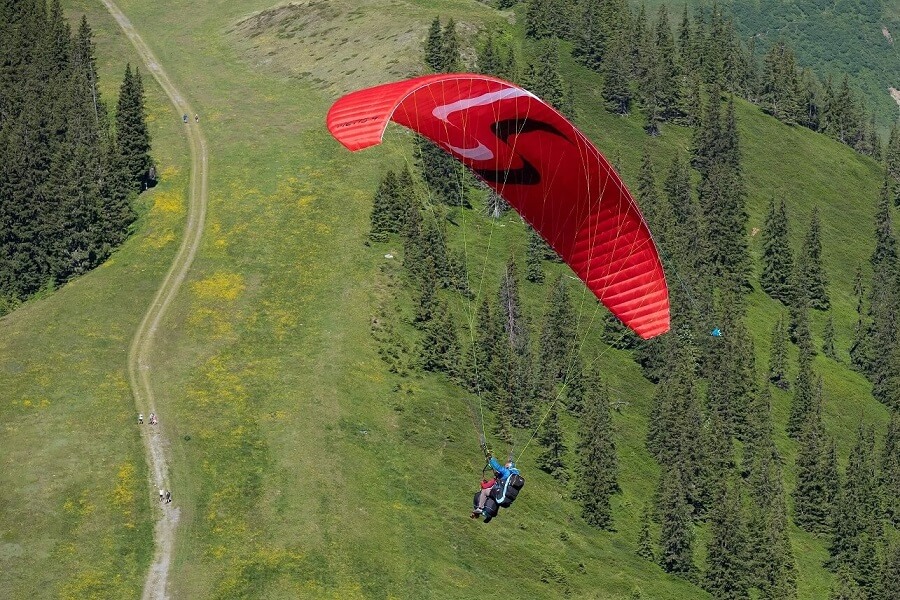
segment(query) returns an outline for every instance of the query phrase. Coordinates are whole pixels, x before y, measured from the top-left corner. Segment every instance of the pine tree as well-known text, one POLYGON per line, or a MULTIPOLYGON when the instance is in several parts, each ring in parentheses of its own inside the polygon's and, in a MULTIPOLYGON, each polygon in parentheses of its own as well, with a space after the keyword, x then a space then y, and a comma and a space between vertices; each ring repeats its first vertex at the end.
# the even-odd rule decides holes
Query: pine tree
POLYGON ((424 54, 424 59, 427 66, 433 71, 438 72, 442 71, 443 63, 443 38, 440 20, 436 15, 431 24, 426 38, 424 54))
POLYGON ((631 106, 632 96, 628 75, 629 71, 627 44, 623 33, 616 31, 608 41, 609 47, 607 57, 602 64, 602 72, 604 79, 601 94, 606 104, 607 110, 616 114, 623 115, 628 114, 631 106))
POLYGON ((748 277, 750 270, 750 260, 746 228, 748 216, 745 209, 742 187, 738 174, 726 166, 714 163, 701 181, 698 192, 701 209, 706 216, 704 231, 704 243, 707 254, 706 258, 712 275, 719 283, 720 287, 733 293, 738 293, 748 287, 748 277))
POLYGON ((496 219, 510 209, 509 205, 502 196, 501 196, 492 190, 488 192, 485 201, 485 213, 491 218, 496 219))
POLYGON ((900 529, 900 411, 894 409, 888 426, 880 462, 880 486, 886 519, 896 527, 900 529))
POLYGON ((562 382, 567 372, 570 358, 573 354, 575 347, 575 327, 576 319, 568 293, 566 283, 562 276, 558 276, 551 286, 547 301, 543 325, 541 331, 538 361, 542 369, 545 369, 554 382, 562 382))
POLYGON ((500 76, 502 69, 502 61, 494 40, 493 32, 489 32, 487 38, 478 55, 478 69, 480 73, 496 76, 500 76))
POLYGON ((786 374, 786 366, 787 351, 786 347, 787 337, 783 314, 781 314, 773 329, 771 339, 771 345, 768 374, 768 380, 781 389, 785 390, 789 388, 789 383, 786 374))
POLYGON ((718 158, 723 155, 724 147, 722 131, 720 96, 722 91, 718 88, 711 88, 709 92, 702 115, 693 134, 691 150, 692 154, 691 165, 706 177, 714 164, 718 164, 718 158))
POLYGON ((394 171, 389 169, 381 181, 374 197, 371 218, 371 227, 369 237, 374 241, 385 241, 390 233, 399 233, 399 224, 396 219, 398 199, 397 186, 397 179, 394 171))
POLYGON ((801 71, 800 78, 800 86, 804 95, 804 104, 803 117, 798 123, 814 131, 819 131, 821 124, 822 100, 822 92, 821 85, 815 74, 809 68, 805 68, 801 71))
POLYGON ((460 71, 462 63, 460 52, 460 43, 457 34, 455 21, 451 16, 442 33, 440 56, 441 54, 440 72, 450 73, 460 71))
POLYGON ((416 307, 413 323, 420 327, 425 327, 431 322, 435 315, 435 311, 438 303, 438 280, 433 259, 431 255, 426 255, 424 263, 421 269, 421 277, 417 282, 418 301, 416 307))
POLYGON ((875 458, 873 453, 874 433, 861 425, 858 429, 856 442, 850 454, 844 485, 839 492, 835 511, 834 534, 830 548, 831 560, 833 564, 854 563, 861 544, 861 538, 874 523, 879 511, 875 458))
POLYGON ((552 396, 549 403, 549 407, 539 434, 538 440, 544 447, 536 462, 539 468, 548 473, 564 484, 568 478, 568 472, 564 460, 566 450, 563 440, 559 422, 556 398, 552 396))
POLYGON ((662 5, 659 9, 655 29, 655 46, 656 56, 655 83, 653 87, 655 94, 655 101, 661 120, 667 122, 675 121, 682 117, 681 106, 683 105, 680 67, 677 58, 676 49, 666 6, 662 5))
POLYGON ((819 218, 817 207, 814 207, 809 226, 800 255, 798 267, 800 275, 800 284, 806 292, 810 302, 810 306, 818 310, 827 310, 830 304, 827 289, 827 279, 821 257, 822 250, 819 218))
POLYGON ((529 346, 527 326, 521 308, 521 302, 518 289, 519 284, 516 265, 514 257, 510 256, 503 275, 498 296, 498 311, 503 325, 503 329, 509 344, 517 353, 522 354, 529 346))
POLYGON ((900 203, 900 194, 897 193, 898 186, 900 186, 900 128, 895 121, 891 127, 885 152, 885 160, 886 170, 890 178, 890 184, 888 192, 889 197, 893 198, 894 205, 900 203))
POLYGON ((496 311, 492 308, 490 300, 484 296, 476 311, 471 349, 467 351, 467 361, 466 370, 468 387, 473 393, 490 395, 495 389, 496 384, 492 375, 491 365, 499 351, 500 343, 506 341, 502 336, 502 328, 496 317, 496 311))
POLYGON ((523 348, 517 349, 510 347, 512 354, 508 385, 510 402, 512 423, 517 427, 528 428, 532 426, 535 408, 533 397, 537 376, 533 371, 533 357, 530 349, 527 345, 523 348))
POLYGON ((610 496, 620 490, 617 482, 618 472, 618 465, 615 442, 613 441, 608 392, 597 373, 592 370, 587 374, 585 408, 579 423, 578 466, 578 479, 576 496, 582 502, 582 515, 590 525, 603 529, 611 529, 612 523, 610 496))
POLYGON ((529 233, 529 241, 526 252, 526 270, 525 277, 527 281, 540 284, 544 282, 544 272, 542 266, 542 259, 544 255, 544 249, 543 247, 545 243, 533 229, 529 233))
MULTIPOLYGON (((754 396, 748 409, 747 430, 743 446, 741 474, 750 475, 751 492, 759 492, 756 481, 761 475, 759 471, 761 463, 768 466, 772 458, 777 455, 773 439, 773 428, 771 418, 771 392, 769 386, 765 384, 761 392, 754 396)), ((764 499, 766 504, 772 499, 767 492, 764 499)))
POLYGON ((642 2, 631 24, 630 36, 632 41, 630 49, 630 56, 631 78, 637 84, 639 97, 643 103, 650 75, 656 60, 656 50, 652 32, 648 24, 646 5, 642 2))
POLYGON ((116 144, 129 181, 135 191, 141 191, 147 187, 153 162, 150 156, 150 138, 146 123, 146 111, 144 105, 144 93, 139 71, 135 69, 133 76, 129 64, 126 69, 119 95, 116 113, 116 144))
POLYGON ((801 285, 800 265, 796 265, 790 282, 791 297, 788 305, 789 311, 789 317, 788 330, 791 341, 804 351, 812 355, 815 351, 813 346, 809 318, 809 300, 806 289, 801 285))
POLYGON ((768 386, 754 400, 751 406, 747 440, 744 446, 744 463, 750 490, 750 515, 748 527, 748 568, 752 585, 760 590, 760 597, 773 600, 796 598, 797 592, 796 582, 797 574, 788 531, 788 521, 782 484, 781 461, 774 442, 768 386))
POLYGON ((873 397, 890 406, 895 400, 892 396, 892 389, 897 368, 893 362, 898 342, 897 295, 900 291, 897 285, 897 248, 892 228, 889 192, 889 176, 885 173, 885 179, 876 209, 876 245, 870 261, 872 265, 873 271, 869 295, 869 317, 870 323, 867 333, 864 361, 867 376, 873 384, 873 397))
MULTIPOLYGON (((636 198, 643 214, 651 230, 655 232, 661 227, 660 219, 661 205, 660 195, 657 189, 653 163, 649 145, 645 145, 642 156, 641 165, 637 182, 636 198)), ((660 240, 656 238, 657 243, 662 246, 660 240)))
POLYGON ((825 480, 826 449, 828 445, 827 437, 823 430, 818 412, 810 411, 799 441, 799 448, 797 456, 797 486, 794 491, 794 521, 799 527, 812 532, 821 532, 827 530, 832 511, 832 506, 828 498, 827 482, 825 480))
POLYGON ((461 356, 459 342, 455 326, 447 303, 442 299, 438 299, 435 304, 434 314, 432 319, 426 325, 420 351, 420 365, 423 370, 434 372, 442 372, 452 377, 458 376, 459 360, 461 356))
POLYGON ((686 501, 680 472, 676 466, 663 470, 662 477, 660 504, 662 525, 659 539, 660 554, 659 558, 660 564, 665 571, 687 578, 691 577, 696 569, 693 562, 693 550, 694 536, 690 510, 686 501))
POLYGON ((879 579, 874 596, 874 600, 897 600, 898 596, 897 591, 898 590, 897 583, 900 579, 900 542, 894 542, 893 545, 886 549, 884 555, 879 573, 879 579))
POLYGON ((565 103, 566 86, 559 69, 559 42, 554 38, 540 43, 537 58, 530 64, 529 75, 526 87, 535 94, 560 111, 565 103))
POLYGON ((798 357, 798 371, 793 398, 792 399, 787 427, 788 434, 792 437, 797 438, 802 434, 808 416, 813 409, 815 403, 814 376, 812 368, 812 358, 810 352, 801 350, 798 357))
POLYGON ((403 267, 411 282, 417 284, 422 275, 423 269, 426 263, 426 255, 424 245, 422 219, 419 202, 415 196, 411 194, 404 206, 403 225, 403 267))
POLYGON ((536 39, 541 39, 552 35, 552 25, 550 13, 551 7, 551 0, 528 0, 525 18, 525 30, 527 36, 536 39))
POLYGON ((464 297, 468 299, 472 298, 473 294, 469 286, 468 272, 466 262, 466 257, 463 250, 457 249, 452 250, 446 250, 447 270, 448 278, 445 284, 445 288, 457 291, 464 297))
POLYGON ((604 8, 602 0, 585 0, 582 4, 581 11, 572 51, 573 56, 588 68, 598 72, 603 62, 606 48, 606 39, 602 14, 604 8))
POLYGON ((843 143, 852 145, 854 141, 854 135, 858 130, 859 116, 855 98, 850 88, 848 77, 845 73, 839 88, 835 92, 832 101, 827 104, 823 130, 825 134, 843 143))
POLYGON ((588 393, 587 384, 583 361, 579 352, 576 348, 573 353, 565 380, 566 406, 570 413, 580 417, 584 410, 586 397, 588 393))
POLYGON ((834 345, 835 335, 833 317, 830 312, 823 333, 822 351, 824 355, 832 359, 837 360, 836 350, 834 345))
POLYGON ((880 534, 874 523, 869 529, 861 534, 859 540, 859 546, 853 564, 853 570, 854 578, 860 589, 864 598, 871 598, 878 582, 879 563, 878 559, 880 534))
POLYGON ((437 285, 445 289, 452 289, 454 285, 454 274, 450 263, 446 240, 446 233, 441 222, 432 214, 427 214, 422 227, 422 248, 425 255, 433 264, 437 285))
POLYGON ((736 483, 724 481, 718 496, 718 501, 713 503, 710 513, 710 538, 707 549, 707 568, 702 586, 716 598, 738 599, 749 598, 749 577, 746 552, 747 538, 740 494, 736 483))
POLYGON ((763 253, 762 260, 763 264, 760 282, 762 289, 774 299, 779 300, 787 304, 791 297, 791 277, 794 269, 792 252, 789 243, 788 222, 784 198, 777 202, 773 199, 770 203, 765 223, 762 232, 763 253))
MULTIPOLYGON (((822 467, 822 479, 824 483, 824 497, 826 505, 832 509, 836 506, 839 497, 841 480, 838 470, 836 444, 834 438, 827 436, 828 443, 824 460, 822 467)), ((833 519, 829 519, 827 526, 833 529, 833 519)))
POLYGON ((650 528, 651 514, 650 504, 645 502, 641 515, 641 524, 638 537, 638 555, 644 559, 652 561, 655 559, 654 552, 654 547, 653 540, 650 528))
POLYGON ((489 378, 492 386, 491 393, 487 395, 488 405, 494 412, 496 419, 493 429, 493 433, 509 444, 512 440, 512 428, 515 423, 515 401, 513 393, 517 357, 505 339, 500 339, 496 344, 494 354, 491 358, 489 378))
POLYGON ((842 567, 838 572, 835 582, 832 588, 829 600, 865 600, 848 567, 842 567))
POLYGON ((513 82, 520 82, 522 78, 521 72, 515 49, 511 45, 505 54, 500 74, 503 78, 513 82))
POLYGON ((734 295, 723 294, 722 302, 724 314, 719 321, 728 333, 720 342, 718 350, 710 353, 706 365, 709 382, 707 389, 707 406, 709 413, 720 419, 724 434, 729 441, 736 436, 740 436, 745 426, 747 409, 755 389, 755 357, 751 335, 737 313, 741 310, 734 295))
POLYGON ((442 202, 450 206, 469 206, 466 197, 463 176, 464 171, 460 163, 425 137, 416 136, 416 162, 425 183, 437 202, 442 202))
POLYGON ((723 137, 723 154, 718 158, 722 163, 739 174, 741 169, 741 154, 739 137, 736 119, 734 100, 734 96, 731 95, 726 106, 726 110, 722 129, 723 137))
POLYGON ((783 41, 774 43, 764 60, 762 93, 762 106, 765 111, 786 124, 797 124, 803 117, 803 108, 801 104, 802 93, 794 53, 783 41))

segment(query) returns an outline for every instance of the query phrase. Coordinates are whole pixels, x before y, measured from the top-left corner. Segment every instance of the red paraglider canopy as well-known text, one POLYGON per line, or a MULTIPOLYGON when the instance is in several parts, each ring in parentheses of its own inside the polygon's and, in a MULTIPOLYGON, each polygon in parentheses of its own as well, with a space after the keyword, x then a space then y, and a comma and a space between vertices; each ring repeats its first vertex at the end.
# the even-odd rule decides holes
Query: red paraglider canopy
POLYGON ((394 121, 426 137, 455 157, 503 197, 554 249, 610 311, 645 340, 669 330, 669 297, 661 261, 649 230, 633 198, 613 168, 584 135, 562 115, 528 91, 497 78, 474 74, 435 74, 357 91, 340 98, 328 112, 327 124, 332 135, 352 152, 380 143, 388 121, 394 121))

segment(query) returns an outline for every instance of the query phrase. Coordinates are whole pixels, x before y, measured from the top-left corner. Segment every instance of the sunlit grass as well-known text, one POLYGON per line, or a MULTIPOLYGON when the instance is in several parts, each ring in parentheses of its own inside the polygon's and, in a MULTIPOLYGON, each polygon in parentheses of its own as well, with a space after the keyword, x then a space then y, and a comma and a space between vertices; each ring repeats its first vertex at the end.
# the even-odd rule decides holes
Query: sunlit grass
MULTIPOLYGON (((520 597, 626 598, 638 587, 647 598, 701 598, 705 594, 635 555, 639 516, 655 487, 657 467, 643 445, 653 388, 626 353, 599 345, 595 305, 588 295, 579 314, 587 358, 601 367, 614 398, 628 403, 614 417, 624 493, 614 498, 615 533, 596 532, 585 525, 568 491, 534 468, 535 441, 522 460, 529 484, 514 508, 486 527, 465 515, 482 465, 469 410, 480 402, 440 377, 390 374, 371 332, 374 315, 393 323, 398 340, 413 349, 418 335, 405 321, 411 300, 397 285, 399 242, 365 245, 371 198, 381 172, 411 160, 409 136, 390 127, 385 146, 354 156, 342 150, 324 130, 324 114, 337 91, 394 76, 378 59, 351 73, 338 65, 343 55, 385 55, 397 47, 391 36, 348 44, 328 60, 333 72, 304 75, 291 67, 315 59, 316 41, 295 36, 297 46, 269 37, 284 64, 263 64, 234 26, 270 6, 269 0, 239 3, 129 0, 120 4, 201 117, 210 148, 210 209, 200 255, 158 334, 150 374, 173 457, 172 489, 181 514, 173 573, 176 598, 474 597, 496 582, 499 573, 520 597)), ((128 343, 177 246, 184 216, 188 164, 180 121, 147 77, 156 152, 164 183, 145 200, 137 234, 106 266, 1 321, 0 448, 5 459, 0 488, 11 493, 0 519, 1 595, 20 596, 22 590, 47 589, 47 596, 135 596, 151 556, 152 497, 124 371, 128 343)), ((865 380, 845 367, 853 317, 852 270, 867 262, 879 176, 877 165, 816 134, 779 125, 750 105, 738 103, 752 227, 759 227, 770 197, 785 194, 797 248, 814 203, 821 211, 841 365, 819 356, 815 366, 826 375, 826 424, 846 458, 858 419, 883 424, 885 411, 872 400, 865 380)), ((565 71, 577 84, 579 123, 633 184, 645 143, 639 114, 624 119, 607 114, 597 103, 597 78, 566 61, 565 71)), ((473 287, 493 295, 509 251, 524 255, 526 235, 514 214, 494 223, 465 210, 451 242, 461 248, 463 229, 473 287)), ((390 27, 423 35, 435 13, 472 24, 488 11, 481 3, 462 1, 363 2, 358 9, 392 16, 390 27)), ((803 598, 821 598, 829 587, 822 540, 794 531, 803 598)), ((134 56, 98 6, 90 5, 109 100, 124 56, 134 56)), ((748 318, 762 369, 779 305, 755 291, 748 318)), ((676 150, 688 148, 689 131, 667 126, 651 150, 661 175, 676 150)), ((523 282, 525 307, 538 323, 547 292, 523 282)), ((773 412, 782 431, 790 395, 775 391, 773 412)), ((461 333, 473 304, 455 299, 461 333)), ((777 442, 791 467, 794 443, 782 435, 777 442)), ((575 422, 565 417, 568 446, 573 446, 575 422)), ((819 339, 824 319, 816 314, 813 329, 819 339)), ((323 37, 340 35, 317 21, 323 37)), ((573 281, 573 296, 581 303, 584 293, 573 281)))

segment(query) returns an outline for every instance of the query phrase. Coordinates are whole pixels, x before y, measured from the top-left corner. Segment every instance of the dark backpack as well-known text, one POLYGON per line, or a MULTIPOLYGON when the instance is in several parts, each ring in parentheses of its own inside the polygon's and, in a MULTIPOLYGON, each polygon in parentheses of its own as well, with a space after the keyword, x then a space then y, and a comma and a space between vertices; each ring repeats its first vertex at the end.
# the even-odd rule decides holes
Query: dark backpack
POLYGON ((496 486, 492 491, 492 496, 494 496, 498 505, 505 508, 509 507, 515 499, 525 483, 525 479, 518 474, 512 474, 500 485, 496 486))

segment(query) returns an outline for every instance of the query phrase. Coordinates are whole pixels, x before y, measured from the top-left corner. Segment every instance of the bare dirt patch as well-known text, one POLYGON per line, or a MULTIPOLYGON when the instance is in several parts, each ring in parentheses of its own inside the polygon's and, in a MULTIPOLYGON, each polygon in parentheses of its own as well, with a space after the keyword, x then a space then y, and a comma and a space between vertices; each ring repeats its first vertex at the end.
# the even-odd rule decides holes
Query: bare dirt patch
MULTIPOLYGON (((226 30, 226 34, 254 67, 301 78, 336 95, 359 88, 422 73, 422 49, 429 25, 437 13, 405 0, 395 0, 386 8, 384 1, 364 0, 305 0, 279 5, 244 17, 226 30)), ((469 42, 477 33, 479 20, 473 18, 473 22, 459 22, 457 28, 464 46, 472 46, 469 42)))
POLYGON ((889 92, 892 98, 896 101, 899 107, 900 105, 900 90, 897 89, 893 87, 889 87, 889 92))
POLYGON ((893 45, 893 40, 892 35, 886 26, 882 26, 882 33, 889 43, 889 44, 893 45))

